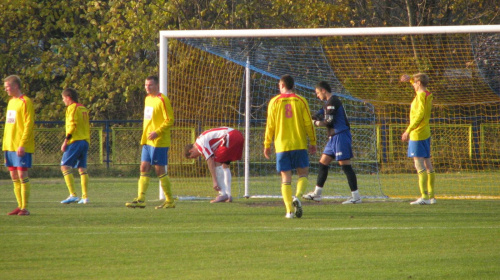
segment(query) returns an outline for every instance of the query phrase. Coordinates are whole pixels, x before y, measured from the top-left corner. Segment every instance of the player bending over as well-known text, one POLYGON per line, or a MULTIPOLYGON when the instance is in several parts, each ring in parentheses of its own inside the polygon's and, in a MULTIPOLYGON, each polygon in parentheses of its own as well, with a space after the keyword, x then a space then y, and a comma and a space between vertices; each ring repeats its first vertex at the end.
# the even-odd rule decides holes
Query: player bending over
POLYGON ((244 141, 243 135, 237 130, 226 127, 220 127, 206 130, 196 139, 195 143, 186 145, 184 154, 186 158, 196 158, 202 155, 206 160, 212 179, 214 190, 218 191, 218 196, 214 199, 210 203, 228 202, 232 202, 231 187, 232 178, 230 168, 230 161, 241 160, 244 141))

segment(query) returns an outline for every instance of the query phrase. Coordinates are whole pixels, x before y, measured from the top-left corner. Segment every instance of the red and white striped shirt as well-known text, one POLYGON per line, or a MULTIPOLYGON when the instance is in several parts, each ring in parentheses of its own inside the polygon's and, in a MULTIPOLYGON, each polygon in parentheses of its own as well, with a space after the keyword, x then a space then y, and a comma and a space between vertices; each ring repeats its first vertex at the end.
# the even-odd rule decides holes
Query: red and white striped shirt
POLYGON ((205 131, 197 138, 195 142, 195 146, 200 153, 202 153, 205 158, 206 159, 210 158, 218 148, 222 145, 229 146, 229 140, 228 133, 234 129, 226 127, 218 127, 220 128, 215 128, 205 131))

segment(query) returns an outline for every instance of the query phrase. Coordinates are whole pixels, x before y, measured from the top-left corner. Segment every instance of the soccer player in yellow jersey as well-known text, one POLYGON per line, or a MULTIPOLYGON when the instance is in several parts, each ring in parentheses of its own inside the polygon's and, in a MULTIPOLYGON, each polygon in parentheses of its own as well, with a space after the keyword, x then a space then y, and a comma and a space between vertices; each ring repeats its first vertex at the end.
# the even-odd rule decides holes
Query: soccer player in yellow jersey
POLYGON ((272 98, 269 103, 268 107, 264 147, 264 156, 269 159, 271 148, 271 143, 274 142, 276 157, 276 168, 281 174, 281 190, 286 210, 286 218, 302 217, 302 207, 299 199, 302 195, 308 184, 308 177, 309 159, 307 151, 312 154, 316 153, 316 136, 314 128, 311 121, 312 117, 310 111, 308 103, 305 98, 293 92, 294 84, 294 80, 290 75, 285 75, 280 78, 279 84, 280 94, 272 98), (292 169, 296 169, 299 176, 295 198, 291 194, 292 169))
POLYGON ((88 180, 87 165, 87 158, 90 141, 90 129, 88 109, 78 102, 78 94, 76 90, 72 88, 68 88, 62 91, 62 100, 67 107, 65 120, 66 132, 66 136, 61 147, 63 154, 61 162, 61 168, 70 196, 60 203, 67 204, 75 202, 79 204, 87 204, 89 201, 87 195, 88 180), (72 168, 78 168, 81 180, 81 185, 82 195, 81 199, 77 196, 74 185, 74 177, 72 173, 72 168))
POLYGON ((7 115, 4 130, 2 149, 4 151, 5 165, 8 169, 14 186, 14 193, 19 207, 8 213, 8 215, 14 215, 25 216, 30 215, 28 208, 28 204, 30 193, 30 182, 28 174, 28 170, 32 165, 32 155, 35 149, 34 138, 34 108, 31 99, 22 93, 21 88, 21 81, 19 77, 15 75, 11 75, 4 79, 4 86, 7 93, 11 98, 8 103, 6 111, 7 115))
POLYGON ((147 95, 145 101, 143 131, 141 140, 142 150, 140 170, 140 178, 138 184, 138 197, 131 202, 127 202, 126 206, 132 208, 143 208, 146 206, 145 199, 145 195, 149 185, 151 165, 153 165, 162 187, 166 200, 162 205, 156 207, 156 209, 171 208, 175 208, 175 202, 172 196, 170 180, 166 173, 166 166, 168 162, 168 155, 171 139, 171 135, 170 130, 174 123, 174 116, 170 101, 167 97, 159 92, 159 81, 157 76, 148 76, 145 81, 145 88, 147 95))
POLYGON ((402 135, 402 141, 409 141, 408 150, 408 156, 413 158, 418 177, 419 188, 421 193, 421 197, 415 201, 411 202, 412 205, 422 205, 435 204, 436 200, 434 194, 434 183, 435 173, 431 161, 431 134, 429 122, 432 108, 433 94, 427 90, 429 78, 426 74, 420 73, 412 76, 404 75, 400 78, 402 82, 410 82, 415 90, 416 95, 411 104, 410 115, 410 124, 402 135))

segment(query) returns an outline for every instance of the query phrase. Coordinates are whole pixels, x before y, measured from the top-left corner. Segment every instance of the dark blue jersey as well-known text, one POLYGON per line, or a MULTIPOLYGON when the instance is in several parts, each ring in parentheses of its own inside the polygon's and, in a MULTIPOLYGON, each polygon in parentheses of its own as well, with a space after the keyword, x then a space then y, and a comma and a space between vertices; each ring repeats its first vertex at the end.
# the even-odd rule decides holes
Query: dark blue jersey
POLYGON ((342 103, 338 97, 333 94, 327 101, 323 108, 324 110, 324 121, 328 129, 328 136, 332 136, 351 129, 342 103))

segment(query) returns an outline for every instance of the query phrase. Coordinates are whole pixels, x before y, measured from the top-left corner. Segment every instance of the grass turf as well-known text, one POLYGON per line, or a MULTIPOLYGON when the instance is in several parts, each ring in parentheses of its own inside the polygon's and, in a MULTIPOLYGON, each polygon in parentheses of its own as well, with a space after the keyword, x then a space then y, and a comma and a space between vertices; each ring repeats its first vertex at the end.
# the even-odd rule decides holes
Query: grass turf
POLYGON ((308 279, 497 279, 499 272, 500 246, 498 239, 500 232, 500 202, 485 200, 439 200, 437 205, 423 206, 412 206, 405 200, 369 201, 359 205, 341 205, 340 201, 304 202, 304 217, 300 219, 285 219, 283 202, 278 199, 237 199, 232 203, 211 204, 206 201, 180 201, 175 209, 155 210, 157 186, 148 191, 148 206, 144 209, 127 209, 124 204, 136 195, 136 180, 91 178, 89 205, 63 205, 58 202, 67 197, 67 192, 62 179, 32 179, 31 216, 23 217, 4 215, 15 207, 12 185, 9 180, 0 180, 0 251, 0 279, 283 279, 287 278, 308 279))

